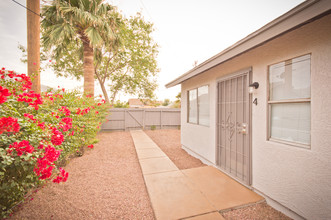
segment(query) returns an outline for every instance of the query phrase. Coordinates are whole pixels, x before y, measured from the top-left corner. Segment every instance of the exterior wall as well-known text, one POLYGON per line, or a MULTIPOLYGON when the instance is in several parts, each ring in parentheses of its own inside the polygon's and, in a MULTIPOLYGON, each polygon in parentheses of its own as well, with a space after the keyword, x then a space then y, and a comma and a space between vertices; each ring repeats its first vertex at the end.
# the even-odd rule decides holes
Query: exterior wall
POLYGON ((331 219, 331 122, 330 118, 331 100, 330 96, 331 84, 331 14, 279 37, 263 45, 215 67, 193 78, 182 83, 182 145, 192 151, 198 156, 215 165, 216 139, 216 81, 221 77, 246 68, 252 67, 252 82, 258 81, 260 86, 252 98, 258 98, 258 106, 252 105, 252 187, 272 199, 303 217, 309 219, 331 219), (267 74, 269 65, 300 56, 311 53, 311 148, 307 149, 273 142, 267 140, 267 74), (187 123, 187 91, 206 84, 210 85, 210 128, 187 123))
MULTIPOLYGON (((201 158, 205 163, 210 164, 215 164, 215 126, 214 122, 216 122, 215 114, 210 114, 210 125, 206 126, 193 124, 187 122, 187 110, 188 90, 196 88, 205 85, 209 85, 209 97, 210 101, 215 100, 216 90, 216 83, 209 80, 202 79, 197 85, 194 81, 188 81, 192 83, 187 83, 186 87, 182 86, 181 97, 182 102, 181 121, 181 135, 182 145, 192 152, 188 152, 201 158)), ((212 106, 210 110, 211 112, 214 108, 212 106)))

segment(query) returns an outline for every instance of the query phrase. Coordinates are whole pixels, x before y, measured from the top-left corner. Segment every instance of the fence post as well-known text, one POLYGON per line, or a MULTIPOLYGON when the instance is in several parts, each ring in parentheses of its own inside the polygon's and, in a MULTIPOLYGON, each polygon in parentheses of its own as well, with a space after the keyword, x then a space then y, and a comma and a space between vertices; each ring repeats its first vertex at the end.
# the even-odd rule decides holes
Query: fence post
POLYGON ((126 109, 124 109, 124 130, 127 131, 126 124, 126 109))
POLYGON ((162 110, 161 108, 160 115, 160 128, 162 129, 163 128, 162 123, 162 119, 163 113, 162 115, 162 110))
POLYGON ((146 112, 144 108, 142 117, 143 123, 143 131, 145 128, 145 124, 146 112))

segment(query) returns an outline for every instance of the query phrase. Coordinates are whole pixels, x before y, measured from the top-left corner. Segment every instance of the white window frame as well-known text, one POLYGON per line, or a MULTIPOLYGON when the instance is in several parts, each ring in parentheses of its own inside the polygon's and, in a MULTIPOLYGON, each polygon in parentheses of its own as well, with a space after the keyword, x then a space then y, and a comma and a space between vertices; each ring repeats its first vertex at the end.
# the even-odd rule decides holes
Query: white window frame
POLYGON ((198 104, 198 89, 196 88, 194 89, 188 90, 187 93, 187 122, 191 124, 197 124, 199 123, 198 104), (191 104, 190 99, 190 93, 191 91, 195 91, 196 93, 196 103, 195 107, 196 115, 196 122, 194 122, 190 121, 190 108, 191 104))
MULTIPOLYGON (((270 100, 270 67, 274 65, 276 65, 280 63, 285 62, 285 63, 296 58, 298 58, 309 55, 310 61, 310 67, 309 72, 310 70, 310 76, 312 75, 311 68, 311 54, 306 54, 304 55, 295 57, 269 65, 268 67, 267 76, 267 113, 268 117, 267 124, 267 140, 270 141, 284 144, 303 148, 310 149, 311 145, 311 140, 310 138, 310 143, 308 144, 299 143, 281 139, 271 137, 271 105, 274 104, 298 103, 310 103, 310 109, 311 107, 311 92, 310 94, 310 98, 304 98, 290 99, 274 100, 270 100)), ((311 87, 311 76, 310 78, 310 89, 311 87)), ((311 123, 311 113, 310 115, 310 125, 311 123)))
MULTIPOLYGON (((210 96, 210 86, 208 85, 204 85, 193 89, 188 90, 187 93, 187 123, 192 124, 200 125, 202 126, 209 127, 210 125, 210 107, 209 110, 209 121, 208 125, 200 124, 199 117, 199 92, 199 88, 207 86, 208 88, 208 96, 210 96), (189 96, 190 91, 192 91, 195 90, 197 95, 197 103, 195 107, 196 107, 197 117, 197 122, 190 122, 189 117, 190 109, 190 94, 189 96)), ((210 106, 210 97, 208 101, 209 103, 210 106)))

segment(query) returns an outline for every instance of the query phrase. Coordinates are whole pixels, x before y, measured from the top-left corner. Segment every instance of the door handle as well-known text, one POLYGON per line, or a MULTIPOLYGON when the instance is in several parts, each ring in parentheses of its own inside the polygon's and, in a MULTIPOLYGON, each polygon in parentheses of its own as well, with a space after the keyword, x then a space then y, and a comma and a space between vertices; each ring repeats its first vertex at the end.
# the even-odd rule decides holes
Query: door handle
POLYGON ((242 127, 241 132, 243 134, 247 134, 247 124, 246 123, 242 123, 242 127))

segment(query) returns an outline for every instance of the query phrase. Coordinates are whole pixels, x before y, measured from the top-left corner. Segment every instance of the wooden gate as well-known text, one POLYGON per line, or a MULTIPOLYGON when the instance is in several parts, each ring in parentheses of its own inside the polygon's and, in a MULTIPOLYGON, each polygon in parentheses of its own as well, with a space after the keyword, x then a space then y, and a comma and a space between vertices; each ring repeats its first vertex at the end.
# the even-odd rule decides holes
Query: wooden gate
POLYGON ((251 185, 251 163, 250 140, 251 135, 250 126, 250 99, 248 91, 249 81, 248 79, 249 75, 249 71, 245 71, 240 74, 228 79, 223 80, 218 83, 218 123, 217 130, 218 134, 217 147, 217 164, 224 172, 248 185, 251 185))
POLYGON ((144 129, 149 129, 153 128, 157 129, 168 128, 177 128, 181 125, 180 116, 180 109, 170 108, 115 108, 110 110, 110 115, 107 117, 108 121, 103 124, 102 127, 103 130, 121 130, 144 129))

